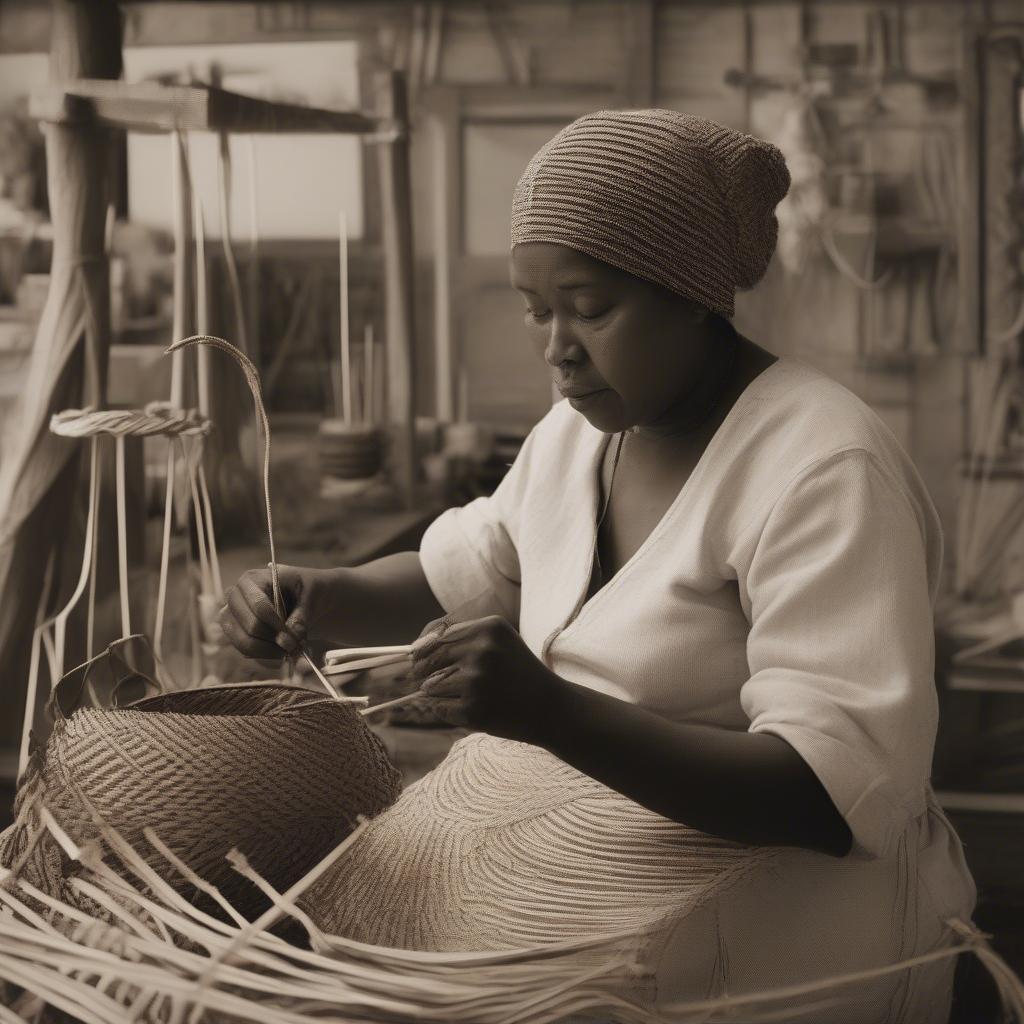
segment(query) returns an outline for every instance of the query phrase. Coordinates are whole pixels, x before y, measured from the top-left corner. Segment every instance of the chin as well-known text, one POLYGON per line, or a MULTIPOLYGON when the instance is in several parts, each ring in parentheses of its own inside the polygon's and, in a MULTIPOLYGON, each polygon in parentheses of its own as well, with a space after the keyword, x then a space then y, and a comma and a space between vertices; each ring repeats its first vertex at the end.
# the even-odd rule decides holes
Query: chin
POLYGON ((595 429, 607 434, 615 434, 622 430, 626 429, 619 418, 614 418, 605 413, 603 416, 601 413, 593 412, 586 413, 577 409, 579 415, 583 416, 595 429))
POLYGON ((569 399, 569 403, 576 413, 582 416, 595 428, 605 433, 611 434, 625 429, 624 418, 622 414, 621 403, 613 393, 607 391, 595 399, 578 404, 569 399), (617 400, 609 402, 609 397, 617 400))

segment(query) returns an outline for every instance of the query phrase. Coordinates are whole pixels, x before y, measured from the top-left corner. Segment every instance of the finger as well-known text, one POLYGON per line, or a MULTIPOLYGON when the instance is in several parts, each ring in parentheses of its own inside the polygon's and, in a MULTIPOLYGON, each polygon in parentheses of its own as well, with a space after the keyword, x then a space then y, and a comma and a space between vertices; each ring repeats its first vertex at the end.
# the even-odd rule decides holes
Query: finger
POLYGON ((471 728, 464 702, 460 699, 454 698, 431 698, 423 698, 426 709, 442 721, 450 725, 467 728, 471 728))
MULTIPOLYGON (((274 636, 286 627, 282 617, 266 589, 252 575, 246 574, 238 581, 237 588, 248 605, 256 619, 265 627, 270 636, 274 636)), ((253 635, 261 636, 263 632, 255 633, 251 630, 247 630, 253 635)), ((265 580, 265 574, 261 574, 261 578, 265 580)))
POLYGON ((228 589, 226 600, 228 611, 242 631, 256 639, 269 641, 273 639, 277 631, 264 624, 256 615, 238 586, 228 589))
POLYGON ((410 650, 414 658, 420 652, 430 648, 436 640, 450 624, 450 619, 448 615, 428 622, 423 628, 417 639, 410 646, 410 650))
POLYGON ((221 626, 226 637, 236 649, 246 657, 278 663, 282 660, 283 652, 280 647, 267 641, 255 638, 243 630, 231 612, 222 616, 221 626))
POLYGON ((431 634, 421 637, 411 645, 410 653, 414 662, 430 654, 440 646, 451 647, 473 635, 479 628, 479 623, 483 620, 469 620, 458 622, 449 622, 443 627, 431 634))
POLYGON ((408 671, 409 676, 416 679, 424 679, 434 672, 451 663, 451 653, 450 649, 435 646, 419 657, 413 659, 408 671))
POLYGON ((461 696, 463 687, 458 671, 458 666, 450 666, 428 676, 420 686, 420 692, 427 696, 443 698, 461 696))
POLYGON ((412 661, 408 673, 412 679, 423 680, 443 669, 462 665, 465 659, 472 655, 477 645, 477 639, 473 633, 462 637, 444 641, 412 661))
POLYGON ((285 622, 284 631, 286 635, 292 637, 296 646, 300 645, 305 642, 308 636, 308 630, 305 612, 301 606, 297 606, 290 614, 285 622))

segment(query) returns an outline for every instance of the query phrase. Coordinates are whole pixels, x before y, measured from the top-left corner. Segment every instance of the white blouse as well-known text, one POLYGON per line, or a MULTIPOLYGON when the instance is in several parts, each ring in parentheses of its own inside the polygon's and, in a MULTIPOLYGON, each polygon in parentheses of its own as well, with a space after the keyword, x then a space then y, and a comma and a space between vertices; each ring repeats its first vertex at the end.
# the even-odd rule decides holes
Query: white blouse
MULTIPOLYGON (((936 511, 909 457, 880 418, 848 389, 804 363, 782 357, 753 380, 735 403, 661 521, 627 563, 587 601, 595 548, 601 459, 611 439, 562 401, 536 425, 496 493, 443 513, 426 531, 419 554, 429 585, 447 612, 472 599, 515 623, 529 648, 559 676, 641 706, 670 719, 779 735, 795 748, 814 770, 854 833, 854 859, 888 858, 911 824, 935 808, 929 781, 937 723, 933 612, 942 561, 942 533, 936 511)), ((956 839, 946 825, 914 830, 935 848, 921 851, 920 864, 945 911, 969 918, 975 894, 956 839)))

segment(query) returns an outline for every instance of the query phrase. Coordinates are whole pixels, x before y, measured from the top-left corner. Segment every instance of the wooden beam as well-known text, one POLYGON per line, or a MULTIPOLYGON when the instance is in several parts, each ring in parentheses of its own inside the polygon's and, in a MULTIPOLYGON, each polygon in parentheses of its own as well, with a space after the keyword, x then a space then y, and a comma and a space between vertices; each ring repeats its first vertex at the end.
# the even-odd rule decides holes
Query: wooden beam
MULTIPOLYGON (((105 221, 114 155, 111 134, 88 125, 60 123, 46 132, 48 191, 53 230, 53 250, 49 290, 32 352, 16 434, 6 455, 0 495, 0 592, 6 596, 0 609, 0 657, 5 668, 0 696, 0 744, 12 746, 20 723, 29 649, 42 587, 43 571, 52 552, 68 534, 78 486, 83 445, 49 433, 50 415, 66 408, 105 404, 107 361, 110 341, 109 266, 105 248, 105 221)), ((121 28, 119 8, 114 0, 54 0, 50 60, 51 78, 57 82, 87 76, 117 78, 121 72, 121 28)))
POLYGON ((202 130, 254 134, 308 133, 367 134, 392 131, 395 127, 390 120, 371 117, 356 111, 336 111, 262 100, 206 85, 168 85, 150 81, 135 83, 83 78, 50 86, 34 92, 30 98, 29 111, 34 118, 51 123, 95 123, 136 131, 165 132, 175 130, 202 130))
POLYGON ((981 259, 984 288, 982 295, 982 347, 987 354, 998 355, 1016 351, 1019 339, 1008 334, 1021 310, 1020 270, 1018 265, 1021 223, 1019 204, 1020 145, 1019 141, 1020 85, 1024 71, 1024 30, 1013 33, 1004 29, 984 41, 982 72, 983 101, 982 114, 982 238, 981 259))
POLYGON ((452 303, 452 288, 453 248, 458 235, 461 162, 459 158, 458 103, 453 90, 435 90, 431 104, 429 120, 433 167, 432 172, 434 224, 433 243, 434 275, 434 349, 435 417, 442 422, 454 422, 456 415, 454 396, 455 368, 454 326, 452 303))
POLYGON ((655 34, 656 13, 654 0, 630 0, 623 5, 624 31, 625 44, 624 48, 625 72, 624 90, 627 102, 634 107, 646 108, 654 105, 656 92, 656 57, 655 34))
MULTIPOLYGON (((382 214, 382 236, 385 264, 387 380, 393 480, 405 506, 410 508, 416 499, 415 431, 416 400, 415 379, 414 261, 411 186, 408 134, 403 131, 395 140, 380 146, 380 167, 382 214)), ((383 118, 407 125, 408 101, 404 75, 396 71, 380 72, 377 90, 383 118)))

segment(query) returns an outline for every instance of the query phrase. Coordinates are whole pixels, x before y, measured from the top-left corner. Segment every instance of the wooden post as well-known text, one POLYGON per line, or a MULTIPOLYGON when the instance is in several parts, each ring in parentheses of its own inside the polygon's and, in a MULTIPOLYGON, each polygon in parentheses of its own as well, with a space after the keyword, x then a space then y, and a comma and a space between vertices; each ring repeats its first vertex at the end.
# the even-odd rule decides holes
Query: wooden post
POLYGON ((655 75, 655 65, 656 13, 654 0, 632 0, 630 4, 623 5, 625 52, 625 72, 624 91, 626 102, 633 107, 649 107, 653 105, 656 90, 655 75))
MULTIPOLYGON (((54 233, 50 286, 32 354, 15 436, 0 481, 0 609, 0 661, 4 666, 0 695, 0 744, 13 748, 21 715, 30 644, 47 558, 68 529, 80 476, 82 445, 49 433, 50 415, 65 408, 104 404, 109 346, 109 265, 104 249, 105 218, 115 163, 114 141, 110 132, 80 119, 45 128, 49 201, 54 233)), ((118 78, 121 71, 121 15, 115 0, 53 0, 50 63, 53 82, 74 78, 118 78)))
POLYGON ((429 123, 433 158, 434 258, 434 349, 435 417, 443 423, 455 421, 454 378, 455 359, 452 302, 452 247, 457 228, 457 217, 451 200, 453 175, 458 173, 457 153, 452 141, 456 131, 455 121, 458 116, 454 97, 447 91, 442 100, 435 98, 429 123))
POLYGON ((402 133, 393 141, 380 144, 380 165, 383 249, 385 261, 387 404, 391 438, 391 462, 393 478, 405 508, 411 508, 415 499, 416 468, 415 457, 415 383, 414 260, 408 130, 408 106, 405 80, 400 71, 385 71, 380 74, 378 92, 381 98, 380 116, 392 118, 402 133))
POLYGON ((981 193, 983 197, 981 265, 984 288, 981 294, 982 350, 988 355, 1014 354, 1018 349, 1019 340, 1007 334, 1021 310, 1020 270, 1015 251, 1019 245, 1020 219, 1014 207, 1020 202, 1017 181, 1020 173, 1019 154, 1020 87, 1024 57, 1024 36, 1015 37, 1000 34, 984 41, 982 60, 982 80, 984 103, 981 119, 982 133, 982 158, 981 193))
MULTIPOLYGON (((982 51, 981 28, 977 21, 978 15, 969 4, 962 14, 960 91, 962 112, 960 121, 963 143, 957 150, 963 190, 959 209, 957 266, 958 312, 955 353, 978 357, 984 353, 983 324, 983 307, 984 287, 981 232, 984 219, 981 182, 984 140, 982 106, 983 101, 980 64, 982 51)), ((964 451, 969 447, 970 439, 966 417, 964 423, 964 451)))

